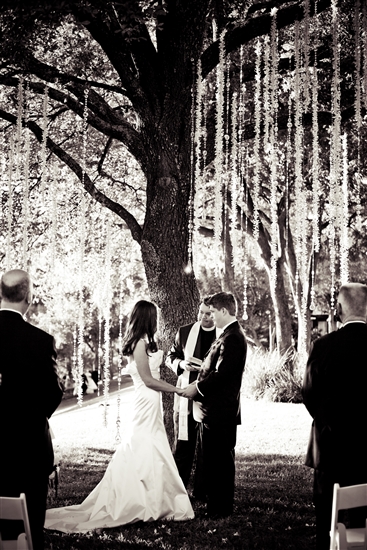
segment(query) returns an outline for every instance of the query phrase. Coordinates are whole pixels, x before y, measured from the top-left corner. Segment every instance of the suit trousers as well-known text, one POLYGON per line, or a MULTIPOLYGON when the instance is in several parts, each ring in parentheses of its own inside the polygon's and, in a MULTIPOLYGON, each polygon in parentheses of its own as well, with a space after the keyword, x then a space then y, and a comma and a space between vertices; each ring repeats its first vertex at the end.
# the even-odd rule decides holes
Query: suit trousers
POLYGON ((235 475, 235 450, 237 430, 237 424, 211 425, 202 422, 200 432, 203 454, 203 459, 204 479, 207 496, 207 511, 209 516, 216 517, 224 517, 232 514, 233 510, 235 475))
POLYGON ((194 419, 191 411, 188 415, 188 440, 180 440, 177 438, 178 434, 178 412, 177 412, 174 419, 175 427, 175 435, 177 439, 174 452, 174 458, 181 478, 186 488, 187 488, 189 483, 191 472, 193 468, 194 460, 196 454, 195 469, 193 497, 200 499, 204 499, 205 497, 204 484, 202 466, 202 454, 199 435, 199 429, 198 424, 194 419))

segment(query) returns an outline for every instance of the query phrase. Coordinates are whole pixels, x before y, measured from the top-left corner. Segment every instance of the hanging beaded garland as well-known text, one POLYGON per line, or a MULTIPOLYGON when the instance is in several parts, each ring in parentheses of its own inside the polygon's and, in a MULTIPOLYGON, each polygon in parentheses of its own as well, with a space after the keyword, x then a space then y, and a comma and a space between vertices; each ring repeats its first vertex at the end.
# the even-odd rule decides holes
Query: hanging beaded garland
POLYGON ((217 84, 216 97, 216 121, 215 144, 215 157, 214 161, 215 173, 214 212, 214 246, 218 252, 220 249, 222 230, 222 213, 223 199, 222 195, 223 173, 223 140, 224 134, 223 117, 224 85, 225 63, 225 31, 220 33, 219 46, 219 62, 217 68, 216 80, 217 84))
MULTIPOLYGON (((248 222, 248 191, 247 184, 249 175, 248 164, 248 148, 246 145, 244 181, 247 183, 243 187, 242 214, 244 218, 244 231, 243 233, 245 241, 244 244, 244 256, 243 263, 244 267, 243 274, 243 316, 242 316, 245 321, 248 320, 248 314, 247 310, 248 306, 248 269, 247 271, 249 253, 248 222)), ((243 220, 240 226, 243 227, 243 220)))
POLYGON ((349 249, 348 228, 348 198, 349 200, 348 191, 348 152, 347 135, 344 133, 342 137, 343 165, 343 173, 342 188, 343 204, 342 208, 343 212, 340 243, 340 276, 342 285, 348 283, 349 279, 349 272, 348 253, 349 249))
POLYGON ((24 82, 23 77, 20 77, 18 85, 17 104, 17 118, 16 125, 15 148, 14 154, 15 166, 15 184, 17 185, 19 181, 20 177, 21 163, 21 150, 23 133, 24 111, 24 82))
POLYGON ((110 338, 110 308, 112 296, 111 291, 111 224, 110 217, 107 213, 106 220, 106 243, 105 248, 106 252, 105 261, 104 288, 103 300, 104 308, 104 358, 103 381, 104 409, 104 424, 107 425, 107 408, 109 397, 110 375, 110 351, 111 347, 110 338))
POLYGON ((310 57, 310 0, 304 0, 303 7, 304 7, 303 30, 302 42, 303 46, 304 58, 304 99, 305 111, 308 107, 310 102, 310 73, 309 69, 310 61, 309 63, 310 57))
POLYGON ((270 44, 269 37, 265 35, 264 40, 264 51, 263 55, 264 61, 264 68, 263 91, 263 98, 264 120, 264 131, 263 142, 264 150, 266 153, 268 149, 269 139, 269 128, 271 123, 270 112, 270 74, 271 70, 270 51, 270 44))
MULTIPOLYGON (((312 75, 312 186, 313 208, 313 248, 315 252, 319 252, 320 248, 320 234, 319 219, 320 197, 319 170, 319 149, 318 126, 318 78, 317 55, 317 45, 315 45, 314 52, 314 63, 312 75)), ((315 25, 317 25, 317 17, 315 14, 315 25)))
POLYGON ((259 220, 260 186, 260 176, 261 166, 259 153, 260 151, 261 125, 261 41, 257 40, 255 48, 256 59, 255 64, 255 96, 254 100, 255 108, 255 132, 253 153, 254 161, 253 190, 253 236, 256 242, 258 241, 259 235, 259 220))
MULTIPOLYGON (((365 40, 364 57, 364 64, 363 71, 364 77, 361 84, 361 62, 362 54, 361 50, 360 21, 360 0, 356 0, 354 16, 355 53, 355 116, 357 128, 357 153, 356 180, 355 198, 356 204, 356 224, 357 228, 361 229, 361 212, 362 208, 361 203, 360 180, 360 164, 361 142, 362 110, 362 84, 364 81, 364 94, 366 99, 367 87, 366 85, 367 81, 367 61, 366 50, 367 44, 366 1, 363 2, 363 24, 365 40)), ((367 101, 365 98, 365 106, 367 105, 367 101)))
POLYGON ((13 215, 13 178, 14 156, 14 151, 15 141, 14 130, 12 129, 10 133, 10 153, 8 169, 8 189, 7 212, 7 227, 6 250, 6 270, 9 270, 12 262, 12 241, 13 227, 12 223, 13 215))
POLYGON ((271 36, 271 76, 270 99, 270 106, 271 126, 269 131, 270 137, 270 175, 271 182, 270 199, 271 221, 271 262, 270 283, 275 288, 277 276, 278 242, 278 225, 277 202, 277 191, 278 177, 277 173, 278 159, 277 149, 278 133, 278 51, 277 28, 277 9, 273 8, 271 11, 272 18, 270 38, 271 36))
POLYGON ((121 384, 121 372, 123 365, 123 357, 122 353, 123 341, 122 327, 123 319, 123 283, 124 263, 121 255, 121 263, 119 273, 119 326, 118 349, 118 386, 117 407, 116 430, 116 435, 115 439, 116 443, 120 443, 121 439, 120 430, 121 423, 120 412, 121 398, 120 394, 121 384))
POLYGON ((361 57, 360 34, 360 0, 356 0, 355 6, 354 19, 355 52, 355 115, 358 131, 362 125, 361 104, 361 81, 360 77, 361 69, 361 57))
POLYGON ((195 147, 194 156, 195 167, 194 178, 194 186, 195 190, 194 201, 194 231, 197 231, 200 223, 200 218, 202 218, 202 203, 204 202, 203 189, 203 177, 202 168, 203 164, 202 157, 202 138, 204 131, 202 124, 203 118, 203 89, 201 65, 201 61, 199 60, 197 65, 196 86, 196 102, 194 128, 194 139, 193 143, 195 147))
POLYGON ((23 269, 27 270, 28 264, 28 245, 29 219, 29 185, 30 141, 30 134, 27 126, 29 119, 29 108, 28 104, 29 96, 29 83, 27 82, 25 90, 25 112, 24 116, 25 126, 25 146, 24 169, 23 192, 22 210, 23 232, 22 247, 23 269))
POLYGON ((237 97, 237 93, 234 93, 232 99, 232 106, 231 110, 232 114, 231 143, 231 215, 230 234, 232 249, 232 262, 235 269, 238 264, 236 260, 238 253, 237 224, 237 207, 239 191, 238 170, 238 153, 237 130, 237 119, 236 115, 238 107, 237 97))
POLYGON ((341 209, 342 201, 340 195, 341 155, 341 120, 340 97, 340 54, 339 31, 339 17, 337 4, 336 0, 332 0, 332 29, 333 73, 331 86, 332 98, 331 106, 332 114, 332 121, 330 151, 330 183, 329 206, 329 224, 330 228, 329 233, 330 262, 331 278, 331 307, 334 308, 334 301, 336 278, 335 264, 336 260, 336 229, 341 227, 341 209))
POLYGON ((48 85, 46 84, 44 89, 43 104, 42 130, 41 156, 41 191, 43 203, 45 202, 45 198, 46 180, 47 176, 46 172, 47 168, 47 148, 48 126, 48 104, 49 100, 48 91, 48 85))

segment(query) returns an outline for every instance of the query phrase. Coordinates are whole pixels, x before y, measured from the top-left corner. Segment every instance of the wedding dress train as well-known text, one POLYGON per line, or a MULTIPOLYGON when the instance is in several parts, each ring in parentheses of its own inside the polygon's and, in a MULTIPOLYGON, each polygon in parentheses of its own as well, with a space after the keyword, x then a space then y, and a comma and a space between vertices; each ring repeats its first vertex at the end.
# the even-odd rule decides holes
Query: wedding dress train
MULTIPOLYGON (((185 520, 192 519, 194 515, 188 495, 176 467, 163 423, 160 392, 148 388, 141 379, 134 362, 130 362, 127 369, 133 380, 135 389, 135 403, 131 433, 118 447, 101 481, 81 504, 77 505, 47 510, 46 515, 45 528, 66 532, 85 532, 98 528, 109 528, 140 521, 151 521, 159 519, 185 520)), ((162 350, 148 358, 152 376, 159 379, 159 368, 162 361, 162 350)))

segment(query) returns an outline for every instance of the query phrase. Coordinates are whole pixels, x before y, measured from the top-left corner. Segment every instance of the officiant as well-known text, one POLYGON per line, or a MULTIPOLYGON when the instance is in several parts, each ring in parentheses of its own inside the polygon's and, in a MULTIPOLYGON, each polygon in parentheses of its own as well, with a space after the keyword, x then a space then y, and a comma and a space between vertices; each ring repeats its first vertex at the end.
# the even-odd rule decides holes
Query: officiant
MULTIPOLYGON (((210 297, 204 297, 201 301, 198 312, 197 321, 180 327, 175 337, 175 341, 166 358, 166 365, 178 375, 177 386, 183 388, 197 379, 202 360, 221 331, 215 328, 211 312, 208 304, 210 297)), ((197 424, 194 418, 192 409, 193 405, 191 400, 181 398, 175 394, 174 409, 174 427, 175 433, 174 456, 179 473, 186 487, 188 486, 196 452, 196 462, 193 497, 205 501, 205 492, 203 488, 203 477, 200 471, 200 466, 202 458, 199 442, 197 424)))

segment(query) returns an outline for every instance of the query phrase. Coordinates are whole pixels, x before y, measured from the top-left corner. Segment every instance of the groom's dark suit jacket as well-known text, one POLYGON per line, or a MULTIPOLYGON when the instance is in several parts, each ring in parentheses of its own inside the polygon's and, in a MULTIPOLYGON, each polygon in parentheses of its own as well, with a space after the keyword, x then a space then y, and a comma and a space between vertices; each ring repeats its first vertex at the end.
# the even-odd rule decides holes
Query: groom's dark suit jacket
POLYGON ((198 377, 197 387, 200 393, 194 398, 202 404, 204 415, 203 423, 214 426, 223 426, 227 424, 237 424, 241 423, 240 414, 240 391, 247 351, 247 345, 245 335, 239 323, 235 321, 227 327, 212 345, 205 359, 198 377))
POLYGON ((303 402, 314 419, 306 461, 307 466, 329 473, 333 480, 343 485, 367 483, 367 448, 366 441, 367 419, 367 325, 360 323, 352 323, 315 341, 308 360, 303 387, 303 402))
POLYGON ((32 535, 34 526, 41 524, 45 509, 45 489, 49 475, 53 467, 53 451, 49 430, 48 419, 58 406, 62 398, 63 389, 56 370, 56 354, 53 337, 25 321, 19 313, 0 309, 0 447, 0 495, 19 496, 19 492, 25 492, 30 516, 32 535))

